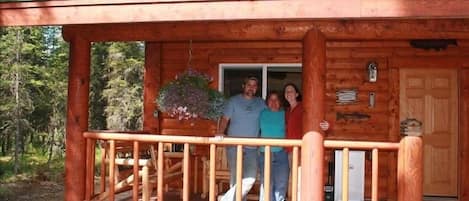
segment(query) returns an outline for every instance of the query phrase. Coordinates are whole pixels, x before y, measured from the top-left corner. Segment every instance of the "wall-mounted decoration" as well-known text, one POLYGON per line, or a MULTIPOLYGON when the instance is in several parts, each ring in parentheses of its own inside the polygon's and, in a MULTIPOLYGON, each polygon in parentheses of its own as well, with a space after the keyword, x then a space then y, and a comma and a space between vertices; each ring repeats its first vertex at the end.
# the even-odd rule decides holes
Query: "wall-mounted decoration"
POLYGON ((339 104, 349 104, 357 102, 357 89, 340 89, 336 91, 336 98, 337 96, 336 103, 339 104))
POLYGON ((400 131, 401 135, 412 136, 421 136, 422 134, 422 122, 421 122, 414 118, 407 118, 400 123, 400 131))
POLYGON ((424 49, 426 50, 433 49, 437 51, 444 50, 446 49, 448 45, 458 46, 457 40, 455 39, 418 39, 414 40, 410 40, 410 45, 415 48, 424 49))
POLYGON ((369 92, 369 108, 374 108, 375 106, 375 99, 376 93, 374 92, 369 92))
POLYGON ((370 115, 363 113, 356 112, 348 113, 337 112, 336 115, 336 119, 337 121, 342 120, 366 120, 370 119, 370 115))
POLYGON ((378 63, 374 61, 370 61, 367 65, 366 70, 367 68, 368 80, 370 82, 375 82, 377 81, 378 69, 378 63))

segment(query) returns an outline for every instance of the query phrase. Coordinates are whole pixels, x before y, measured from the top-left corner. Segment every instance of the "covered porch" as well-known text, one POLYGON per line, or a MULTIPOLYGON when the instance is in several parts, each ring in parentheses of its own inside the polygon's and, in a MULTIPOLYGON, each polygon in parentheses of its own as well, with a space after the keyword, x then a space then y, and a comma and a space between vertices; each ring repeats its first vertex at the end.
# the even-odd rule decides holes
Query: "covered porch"
MULTIPOLYGON (((114 141, 128 141, 136 145, 143 142, 160 143, 181 143, 187 146, 194 144, 205 146, 209 151, 204 153, 210 160, 210 183, 209 200, 215 200, 213 166, 216 156, 214 150, 219 145, 267 145, 291 146, 301 148, 302 180, 301 189, 296 189, 293 181, 292 192, 301 191, 301 200, 323 200, 324 175, 325 153, 327 149, 342 149, 345 153, 351 149, 368 150, 372 156, 372 173, 367 177, 370 182, 367 198, 393 200, 422 200, 422 175, 422 139, 417 137, 399 137, 399 68, 404 66, 437 67, 450 65, 458 71, 460 96, 460 151, 458 200, 467 200, 468 157, 464 157, 469 145, 467 138, 469 106, 469 75, 467 53, 469 30, 466 9, 469 5, 463 1, 440 1, 425 3, 387 0, 379 3, 371 1, 358 1, 345 4, 341 1, 318 2, 304 1, 208 1, 155 1, 135 2, 131 1, 95 2, 63 1, 16 3, 2 5, 1 25, 30 25, 63 24, 64 38, 70 42, 70 59, 66 156, 66 200, 91 200, 95 194, 89 180, 93 175, 95 140, 114 141), (249 53, 237 54, 229 50, 216 54, 201 55, 196 68, 208 72, 217 80, 220 63, 301 63, 305 112, 303 122, 304 140, 293 141, 228 139, 217 141, 212 137, 214 122, 200 121, 200 127, 190 128, 176 123, 162 114, 154 115, 156 108, 154 101, 162 84, 186 67, 179 63, 173 68, 166 62, 171 49, 182 49, 190 39, 202 49, 222 49, 229 46, 234 46, 249 53), (90 49, 93 42, 108 41, 135 41, 145 41, 144 102, 143 130, 132 134, 124 132, 113 133, 88 130, 90 62, 90 49), (345 108, 336 108, 334 90, 361 85, 363 91, 379 91, 379 110, 374 113, 364 105, 356 105, 345 108), (325 136, 319 128, 319 122, 334 116, 341 109, 345 111, 366 111, 377 115, 369 123, 375 125, 356 125, 336 130, 333 135, 325 136), (449 39, 458 39, 459 46, 447 52, 429 53, 411 48, 407 41, 418 39, 449 39), (362 79, 362 75, 353 73, 369 60, 378 60, 384 67, 381 75, 386 78, 375 85, 346 79, 347 74, 362 79), (379 176, 378 166, 385 166, 386 175, 379 176), (381 157, 384 149, 392 153, 381 157), (291 10, 284 11, 285 6, 291 10)), ((189 200, 189 153, 184 152, 184 171, 183 200, 189 200)), ((157 197, 162 198, 162 183, 157 182, 157 197)))

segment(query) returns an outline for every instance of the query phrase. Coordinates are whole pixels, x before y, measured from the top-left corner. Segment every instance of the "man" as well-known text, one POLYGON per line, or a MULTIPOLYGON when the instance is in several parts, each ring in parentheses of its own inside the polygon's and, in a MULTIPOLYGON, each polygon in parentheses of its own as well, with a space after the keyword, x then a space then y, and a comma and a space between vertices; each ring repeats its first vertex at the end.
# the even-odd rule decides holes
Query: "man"
MULTIPOLYGON (((259 120, 260 112, 266 107, 263 99, 255 96, 258 86, 258 78, 249 75, 244 81, 243 86, 243 92, 230 98, 225 106, 222 119, 219 128, 218 133, 223 134, 228 127, 227 136, 232 137, 240 137, 257 138, 259 135, 259 120)), ((243 200, 246 200, 246 196, 254 184, 257 176, 257 147, 243 146, 243 153, 242 190, 243 200)), ((236 146, 229 146, 226 149, 228 163, 230 171, 230 188, 221 199, 221 201, 234 201, 236 192, 236 146)))

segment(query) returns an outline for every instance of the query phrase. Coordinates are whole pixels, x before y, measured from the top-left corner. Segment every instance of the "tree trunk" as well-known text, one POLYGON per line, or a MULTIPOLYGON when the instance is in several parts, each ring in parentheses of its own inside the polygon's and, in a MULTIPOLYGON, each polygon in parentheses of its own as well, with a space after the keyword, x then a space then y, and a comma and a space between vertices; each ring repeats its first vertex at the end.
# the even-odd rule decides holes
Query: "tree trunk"
POLYGON ((49 149, 47 165, 49 169, 50 166, 50 163, 52 159, 55 142, 55 134, 57 130, 54 128, 52 132, 51 131, 52 135, 48 143, 49 145, 49 149))
POLYGON ((6 152, 5 152, 6 154, 10 152, 11 148, 11 134, 9 133, 7 133, 6 143, 5 147, 6 145, 6 152))
POLYGON ((19 149, 21 146, 20 141, 21 137, 20 126, 20 105, 19 94, 20 72, 19 66, 20 64, 21 38, 20 34, 21 29, 17 29, 16 36, 16 59, 15 64, 16 62, 16 67, 14 89, 15 96, 16 110, 16 130, 15 143, 14 164, 14 174, 17 174, 19 171, 19 155, 20 151, 19 149))
POLYGON ((47 144, 49 145, 49 150, 47 164, 48 168, 50 168, 50 164, 52 159, 55 143, 55 135, 57 131, 57 126, 55 120, 54 122, 55 118, 54 117, 57 113, 55 106, 57 104, 54 104, 53 111, 53 116, 51 119, 51 124, 49 128, 49 133, 51 133, 51 136, 50 136, 47 144))
POLYGON ((2 156, 5 156, 7 151, 7 144, 6 144, 8 141, 6 135, 2 140, 2 145, 1 150, 2 156))

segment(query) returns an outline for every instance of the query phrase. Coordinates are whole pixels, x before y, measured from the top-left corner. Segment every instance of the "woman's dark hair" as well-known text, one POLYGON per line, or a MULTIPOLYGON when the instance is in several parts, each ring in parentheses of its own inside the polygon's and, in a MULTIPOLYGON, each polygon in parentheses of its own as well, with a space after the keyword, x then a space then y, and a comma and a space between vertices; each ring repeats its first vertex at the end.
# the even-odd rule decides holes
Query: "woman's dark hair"
MULTIPOLYGON (((298 96, 296 98, 297 101, 300 102, 302 101, 302 97, 301 93, 298 88, 295 84, 290 82, 290 83, 285 84, 283 90, 283 94, 285 94, 286 89, 288 86, 292 86, 298 94, 298 96)), ((285 101, 285 105, 288 106, 289 106, 289 105, 288 101, 285 101)))
POLYGON ((283 106, 285 101, 283 101, 284 99, 282 95, 277 91, 275 90, 271 90, 273 91, 269 91, 266 97, 265 102, 267 105, 268 103, 269 98, 273 95, 277 95, 278 98, 280 102, 280 106, 283 106))

